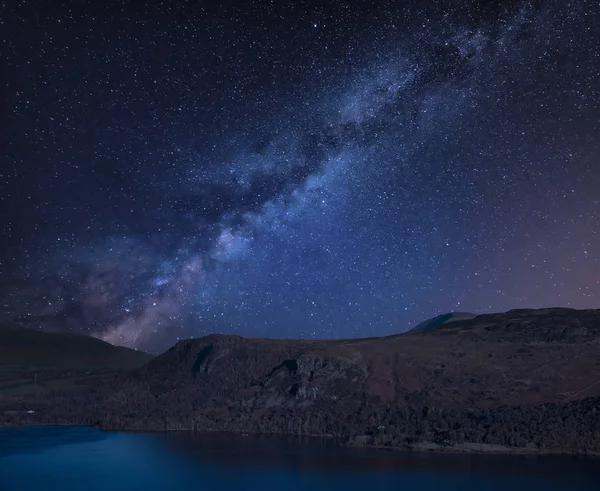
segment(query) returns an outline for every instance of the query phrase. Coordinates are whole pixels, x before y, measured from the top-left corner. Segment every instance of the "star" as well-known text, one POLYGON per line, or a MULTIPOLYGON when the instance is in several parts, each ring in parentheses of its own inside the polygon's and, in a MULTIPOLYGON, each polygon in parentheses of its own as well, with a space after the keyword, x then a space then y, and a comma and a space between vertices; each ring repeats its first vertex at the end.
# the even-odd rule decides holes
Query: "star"
POLYGON ((0 202, 3 244, 0 250, 2 318, 49 330, 83 332, 112 342, 155 352, 165 350, 177 340, 218 332, 282 338, 351 338, 399 333, 434 315, 459 309, 476 313, 541 306, 597 307, 600 294, 600 251, 598 107, 600 79, 598 6, 589 0, 574 1, 565 17, 563 3, 553 0, 540 5, 462 7, 453 2, 432 7, 415 2, 235 5, 215 11, 176 1, 150 9, 126 3, 118 13, 103 5, 35 4, 35 13, 24 3, 7 6, 3 18, 3 68, 0 72, 2 143, 0 202))

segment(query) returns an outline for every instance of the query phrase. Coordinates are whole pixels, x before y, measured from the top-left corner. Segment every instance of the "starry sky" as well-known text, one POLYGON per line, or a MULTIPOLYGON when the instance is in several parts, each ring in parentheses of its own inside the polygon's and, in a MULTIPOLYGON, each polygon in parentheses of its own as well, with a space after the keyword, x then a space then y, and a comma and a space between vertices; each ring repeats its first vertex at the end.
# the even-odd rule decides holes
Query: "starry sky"
POLYGON ((219 332, 262 337, 297 338, 363 337, 403 332, 428 317, 450 311, 485 312, 544 306, 600 308, 600 7, 596 1, 440 1, 372 2, 328 1, 266 2, 5 0, 0 7, 0 316, 40 329, 89 334, 113 343, 160 353, 179 339, 219 332))

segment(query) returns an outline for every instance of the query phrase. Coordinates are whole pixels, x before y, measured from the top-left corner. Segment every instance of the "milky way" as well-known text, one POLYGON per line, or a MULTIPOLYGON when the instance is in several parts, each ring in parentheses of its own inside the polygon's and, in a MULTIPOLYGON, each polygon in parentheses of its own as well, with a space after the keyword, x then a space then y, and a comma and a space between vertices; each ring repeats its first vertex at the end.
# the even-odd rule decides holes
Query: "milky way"
POLYGON ((448 3, 357 6, 348 3, 276 5, 261 2, 227 3, 217 6, 171 2, 164 4, 17 1, 5 3, 1 16, 1 222, 5 239, 0 260, 2 317, 47 330, 88 333, 113 343, 157 352, 184 338, 220 331, 250 336, 331 338, 370 336, 402 332, 425 318, 447 311, 483 312, 542 306, 600 307, 600 8, 596 2, 512 2, 501 8, 476 2, 448 3))

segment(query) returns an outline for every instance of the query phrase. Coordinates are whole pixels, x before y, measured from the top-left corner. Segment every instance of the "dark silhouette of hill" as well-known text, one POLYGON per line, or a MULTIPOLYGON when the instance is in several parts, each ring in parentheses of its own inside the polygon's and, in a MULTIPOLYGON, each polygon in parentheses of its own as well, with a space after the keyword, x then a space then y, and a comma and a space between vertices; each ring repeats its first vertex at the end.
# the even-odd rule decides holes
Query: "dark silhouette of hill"
POLYGON ((96 338, 72 334, 54 333, 25 328, 16 324, 6 323, 0 325, 0 366, 7 367, 30 369, 60 369, 83 370, 87 371, 100 369, 117 370, 128 370, 137 368, 151 360, 152 356, 144 352, 122 347, 117 347, 96 338))
POLYGON ((11 411, 4 424, 40 422, 95 424, 104 427, 128 429, 178 429, 336 436, 351 444, 433 449, 519 451, 600 452, 600 310, 551 309, 517 310, 443 323, 433 328, 380 338, 323 341, 251 339, 232 335, 215 335, 180 342, 139 369, 106 383, 36 399, 35 415, 18 412, 32 406, 33 398, 21 397, 6 401, 5 408, 11 411))

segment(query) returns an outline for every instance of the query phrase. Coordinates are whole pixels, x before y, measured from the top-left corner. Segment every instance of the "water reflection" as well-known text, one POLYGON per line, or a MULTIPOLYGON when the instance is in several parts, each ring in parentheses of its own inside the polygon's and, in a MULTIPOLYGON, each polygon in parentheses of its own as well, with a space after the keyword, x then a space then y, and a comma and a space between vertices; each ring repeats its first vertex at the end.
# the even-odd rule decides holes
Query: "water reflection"
POLYGON ((328 491, 334 489, 349 491, 408 489, 458 491, 476 490, 497 491, 525 489, 529 491, 598 490, 600 481, 600 460, 560 456, 491 456, 434 454, 346 448, 331 440, 246 436, 226 434, 152 433, 129 433, 105 432, 89 428, 67 427, 33 427, 5 430, 0 430, 0 490, 5 491, 99 491, 142 490, 217 489, 221 491, 247 489, 328 491))
POLYGON ((210 462, 214 465, 237 467, 244 466, 259 467, 286 467, 308 472, 331 471, 360 472, 433 472, 486 473, 535 476, 542 474, 550 479, 560 479, 565 477, 564 469, 569 468, 569 480, 578 475, 588 476, 592 472, 597 473, 600 484, 600 458, 594 457, 554 455, 502 455, 446 454, 427 452, 413 452, 393 450, 343 447, 338 441, 330 439, 290 437, 220 434, 199 434, 175 433, 160 436, 171 451, 193 457, 200 462, 210 462))
POLYGON ((54 447, 64 445, 84 443, 98 441, 107 438, 109 434, 94 428, 75 426, 48 425, 46 426, 33 426, 17 428, 0 428, 0 458, 5 456, 14 455, 21 452, 27 452, 45 450, 54 447))

